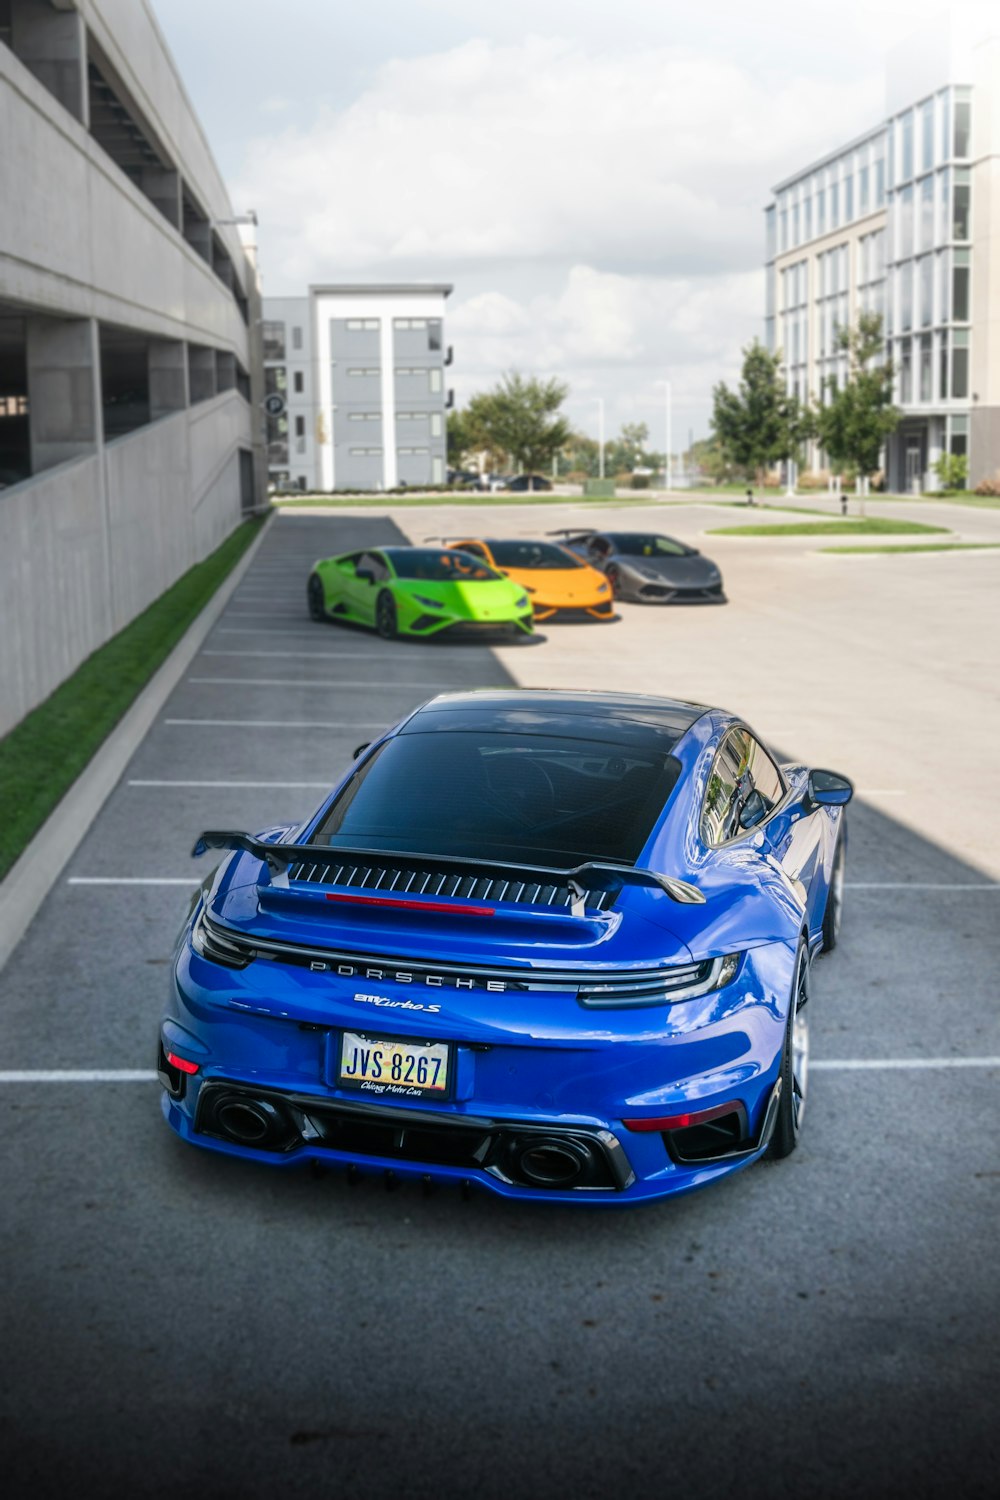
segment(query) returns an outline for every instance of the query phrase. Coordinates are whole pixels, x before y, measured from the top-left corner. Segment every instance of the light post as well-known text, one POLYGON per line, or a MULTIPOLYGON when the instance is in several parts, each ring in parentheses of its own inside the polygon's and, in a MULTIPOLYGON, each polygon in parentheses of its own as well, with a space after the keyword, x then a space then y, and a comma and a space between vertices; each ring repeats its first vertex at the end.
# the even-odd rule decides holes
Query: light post
POLYGON ((668 493, 672 488, 672 389, 670 380, 656 380, 655 385, 665 387, 666 446, 665 463, 665 486, 668 493))
POLYGON ((599 396, 594 398, 598 405, 599 447, 599 477, 603 480, 605 476, 605 447, 604 424, 604 414, 605 410, 603 397, 599 396))

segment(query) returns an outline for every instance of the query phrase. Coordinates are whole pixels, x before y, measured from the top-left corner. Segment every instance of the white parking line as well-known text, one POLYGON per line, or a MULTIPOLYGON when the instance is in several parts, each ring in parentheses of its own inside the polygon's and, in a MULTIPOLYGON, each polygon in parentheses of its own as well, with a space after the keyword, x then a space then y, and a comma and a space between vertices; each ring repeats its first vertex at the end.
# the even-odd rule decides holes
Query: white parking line
MULTIPOLYGON (((300 659, 307 660, 358 660, 383 662, 387 660, 406 660, 413 661, 413 653, 409 651, 393 654, 386 653, 373 646, 371 650, 351 651, 338 651, 250 650, 203 650, 198 656, 217 657, 300 659)), ((441 651, 441 647, 435 647, 436 654, 441 651)))
POLYGON ((330 789, 330 781, 241 781, 205 780, 131 779, 126 784, 131 787, 152 788, 180 787, 195 788, 302 789, 330 789))
POLYGON ((326 721, 294 721, 286 720, 274 721, 231 719, 186 718, 166 718, 162 722, 168 725, 179 726, 272 728, 279 729, 319 729, 336 730, 348 737, 358 730, 384 730, 387 723, 353 723, 349 725, 326 721))
POLYGON ((949 882, 932 883, 928 882, 845 882, 845 888, 856 890, 901 890, 924 891, 1000 891, 1000 883, 990 882, 967 883, 949 882))
MULTIPOLYGON (((200 677, 192 676, 187 679, 190 683, 202 685, 226 685, 259 686, 286 688, 323 688, 327 687, 370 690, 372 686, 371 680, 343 680, 335 678, 313 679, 265 679, 245 677, 200 677)), ((381 681, 379 685, 381 690, 393 689, 406 690, 410 688, 424 690, 442 687, 442 678, 431 682, 409 680, 396 683, 381 681)))
POLYGON ((113 877, 91 876, 89 877, 68 877, 66 884, 73 886, 138 886, 155 887, 178 886, 187 887, 201 885, 201 877, 175 878, 113 877))
POLYGON ((18 1070, 0 1071, 0 1084, 37 1083, 151 1082, 157 1080, 156 1071, 147 1069, 93 1069, 89 1070, 18 1070))
MULTIPOLYGON (((977 1058, 875 1059, 813 1060, 810 1065, 811 1070, 836 1071, 896 1071, 919 1070, 986 1069, 1000 1068, 1000 1056, 977 1058)), ((0 1070, 0 1084, 136 1082, 148 1083, 157 1081, 157 1072, 147 1069, 58 1069, 54 1070, 0 1070)))
POLYGON ((888 1071, 987 1068, 1000 1067, 1000 1056, 978 1058, 963 1058, 887 1059, 810 1059, 809 1070, 840 1071, 888 1071))

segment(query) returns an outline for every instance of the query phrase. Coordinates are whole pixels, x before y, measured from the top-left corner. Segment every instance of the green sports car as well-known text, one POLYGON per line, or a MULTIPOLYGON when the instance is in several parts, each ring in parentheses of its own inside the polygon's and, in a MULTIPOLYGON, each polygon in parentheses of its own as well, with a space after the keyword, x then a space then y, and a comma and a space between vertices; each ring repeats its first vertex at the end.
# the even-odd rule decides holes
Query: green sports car
POLYGON ((374 628, 386 640, 398 635, 431 636, 446 630, 505 630, 514 634, 533 634, 533 609, 523 588, 476 557, 458 550, 408 546, 391 547, 354 552, 315 562, 308 581, 307 595, 310 614, 314 620, 340 619, 374 628))

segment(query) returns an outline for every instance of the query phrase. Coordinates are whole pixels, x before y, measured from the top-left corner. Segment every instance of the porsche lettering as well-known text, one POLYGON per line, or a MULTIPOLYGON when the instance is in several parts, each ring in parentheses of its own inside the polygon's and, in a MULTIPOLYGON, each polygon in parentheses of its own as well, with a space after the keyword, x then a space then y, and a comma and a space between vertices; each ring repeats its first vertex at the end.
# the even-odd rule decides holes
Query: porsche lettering
POLYGON ((344 978, 359 978, 404 984, 417 983, 433 988, 451 988, 457 990, 473 990, 480 988, 488 992, 503 993, 514 986, 505 981, 490 979, 478 980, 472 977, 457 975, 440 975, 415 971, 399 971, 378 967, 312 960, 309 965, 310 971, 331 973, 344 978))

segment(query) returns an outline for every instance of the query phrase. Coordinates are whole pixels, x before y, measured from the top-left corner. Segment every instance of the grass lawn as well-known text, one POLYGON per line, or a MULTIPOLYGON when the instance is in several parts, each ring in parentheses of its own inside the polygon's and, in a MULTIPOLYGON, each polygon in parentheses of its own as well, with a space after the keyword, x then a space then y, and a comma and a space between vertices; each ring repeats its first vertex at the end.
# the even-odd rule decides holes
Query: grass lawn
POLYGON ((0 741, 0 798, 5 810, 0 827, 0 876, 1 880, 121 718, 258 534, 263 521, 257 518, 241 525, 215 552, 187 572, 135 620, 85 660, 76 672, 0 741))
POLYGON ((873 545, 843 546, 827 547, 818 549, 824 553, 851 554, 880 554, 945 552, 1000 549, 1000 543, 956 543, 943 542, 939 543, 890 544, 883 546, 873 545))
POLYGON ((866 517, 853 519, 780 524, 751 525, 713 529, 709 534, 716 535, 769 537, 774 536, 821 536, 936 533, 949 535, 948 528, 927 525, 920 523, 883 517, 866 517))

